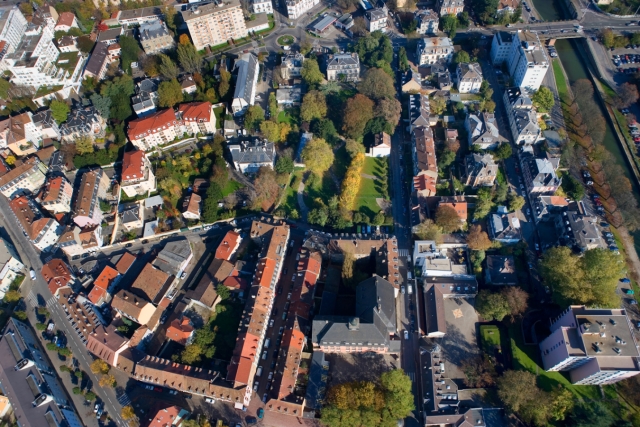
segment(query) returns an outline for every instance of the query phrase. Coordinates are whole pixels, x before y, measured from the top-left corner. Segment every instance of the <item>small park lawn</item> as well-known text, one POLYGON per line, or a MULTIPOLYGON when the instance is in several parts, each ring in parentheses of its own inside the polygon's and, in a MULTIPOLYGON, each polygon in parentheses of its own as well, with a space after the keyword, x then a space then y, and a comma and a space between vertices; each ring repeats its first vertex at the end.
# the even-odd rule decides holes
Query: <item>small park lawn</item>
POLYGON ((490 355, 494 355, 494 348, 501 347, 501 339, 500 332, 499 328, 495 325, 481 325, 480 330, 482 342, 482 347, 484 352, 490 355))
POLYGON ((378 189, 375 180, 367 178, 362 178, 360 186, 360 190, 356 202, 356 208, 355 210, 366 214, 371 218, 381 210, 375 199, 378 198, 384 198, 383 194, 378 189))
POLYGON ((228 179, 227 183, 223 189, 222 188, 222 193, 223 197, 225 197, 243 187, 244 187, 244 185, 232 179, 228 179))

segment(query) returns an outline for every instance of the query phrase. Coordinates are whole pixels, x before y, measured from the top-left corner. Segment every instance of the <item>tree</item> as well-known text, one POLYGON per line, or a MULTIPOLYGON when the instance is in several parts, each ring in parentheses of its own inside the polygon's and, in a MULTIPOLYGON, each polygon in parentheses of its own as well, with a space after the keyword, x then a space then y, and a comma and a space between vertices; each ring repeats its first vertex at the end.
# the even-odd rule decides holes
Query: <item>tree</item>
POLYGON ((78 137, 75 139, 76 151, 79 155, 83 155, 93 153, 94 151, 93 139, 90 136, 85 135, 78 137))
POLYGON ((383 98, 378 101, 374 109, 374 114, 376 117, 380 117, 394 127, 398 124, 401 116, 402 108, 401 104, 397 99, 393 98, 383 98))
POLYGON ((431 113, 435 115, 439 115, 443 114, 446 108, 446 101, 444 97, 440 96, 435 96, 429 100, 431 113))
POLYGON ((259 127, 260 123, 264 120, 265 113, 261 106, 256 104, 256 105, 249 106, 245 114, 245 127, 250 131, 255 129, 259 127))
POLYGON ((507 370, 504 374, 498 381, 498 396, 509 410, 517 413, 534 398, 539 390, 536 381, 536 376, 528 371, 520 371, 507 370))
POLYGON ((478 294, 476 298, 475 308, 482 317, 484 319, 488 321, 496 320, 501 321, 511 312, 507 301, 504 295, 486 290, 481 290, 478 294))
POLYGON ((44 331, 47 327, 47 325, 42 323, 36 323, 35 328, 40 331, 44 331))
POLYGON ((462 224, 459 216, 456 210, 450 206, 444 205, 438 207, 436 212, 435 221, 438 226, 442 229, 444 233, 451 233, 460 229, 462 224))
POLYGON ((531 97, 534 105, 540 113, 548 112, 551 110, 555 103, 553 92, 549 88, 545 86, 541 86, 531 97))
POLYGON ((380 68, 370 68, 365 74, 358 86, 359 92, 371 99, 378 100, 385 98, 393 99, 396 93, 393 78, 383 70, 380 68))
POLYGON ((309 141, 302 151, 302 159, 309 170, 316 175, 320 176, 332 166, 334 159, 334 154, 329 145, 326 141, 320 138, 314 138, 310 141, 309 141))
POLYGON ((528 307, 528 300, 529 296, 528 293, 519 287, 513 286, 512 287, 508 287, 502 291, 502 293, 507 303, 510 308, 510 314, 513 320, 518 317, 522 316, 526 311, 528 307))
POLYGON ((439 169, 444 171, 445 170, 455 161, 456 155, 455 153, 448 150, 449 149, 444 149, 439 155, 437 159, 437 164, 439 169))
POLYGON ((260 123, 260 131, 264 136, 268 140, 274 142, 280 142, 280 125, 276 122, 272 120, 267 120, 260 123))
POLYGON ((75 396, 76 395, 82 394, 82 390, 81 388, 76 386, 77 387, 73 387, 72 392, 75 396))
POLYGON ((11 86, 11 83, 7 80, 3 78, 0 78, 0 98, 5 99, 7 99, 9 95, 9 90, 11 86))
POLYGON ((116 381, 115 376, 108 374, 106 374, 101 377, 99 381, 99 385, 102 387, 113 387, 116 385, 116 381))
POLYGON ((277 101, 275 92, 271 92, 269 95, 268 103, 269 107, 269 111, 272 117, 277 117, 277 115, 279 111, 279 107, 277 101))
POLYGON ((343 126, 342 128, 346 136, 350 138, 357 139, 361 137, 367 124, 373 117, 373 112, 374 102, 362 94, 356 94, 355 96, 347 100, 343 115, 343 126))
POLYGON ((85 399, 89 401, 91 401, 95 400, 97 396, 96 395, 95 393, 91 391, 87 391, 84 395, 85 399))
POLYGON ((470 249, 475 250, 486 250, 491 248, 492 244, 486 232, 482 231, 482 227, 479 225, 472 225, 469 232, 467 236, 467 243, 470 249))
POLYGON ((187 345, 180 355, 180 359, 184 364, 188 365, 192 365, 199 362, 203 354, 203 351, 201 346, 195 343, 190 343, 192 344, 187 345))
POLYGON ((342 267, 342 278, 343 282, 346 286, 353 287, 357 284, 353 283, 355 262, 354 254, 348 251, 344 251, 344 259, 342 267))
POLYGON ((470 55, 465 51, 464 50, 460 50, 454 55, 453 59, 453 63, 457 64, 464 63, 470 63, 471 61, 470 55))
POLYGON ((415 227, 414 234, 421 240, 433 240, 438 244, 442 243, 442 232, 441 228, 430 219, 425 219, 422 223, 415 227))
POLYGON ((185 45, 191 42, 188 34, 181 34, 179 37, 179 43, 183 45, 185 45))
POLYGON ((324 227, 328 220, 328 213, 327 209, 323 207, 324 208, 317 208, 310 210, 307 219, 310 224, 315 224, 324 227))
POLYGON ((121 409, 121 416, 125 421, 130 420, 136 418, 136 415, 133 407, 129 405, 125 406, 121 409))
POLYGON ((218 218, 218 202, 222 197, 222 193, 221 186, 215 181, 211 181, 208 189, 205 201, 203 207, 203 213, 202 218, 204 222, 209 223, 215 222, 218 218))
POLYGON ((454 38, 456 33, 458 22, 457 16, 453 14, 449 14, 440 18, 440 27, 441 31, 446 32, 450 38, 454 38))
POLYGON ((253 209, 261 209, 266 212, 270 211, 277 201, 280 194, 280 187, 277 181, 276 172, 272 169, 268 167, 260 167, 254 181, 254 186, 256 195, 253 201, 253 209))
POLYGON ((327 113, 326 97, 322 92, 315 90, 309 92, 304 96, 300 111, 301 120, 310 122, 314 119, 323 119, 327 113))
POLYGON ((465 376, 464 382, 467 387, 474 388, 481 388, 492 387, 495 383, 495 378, 497 374, 494 367, 485 354, 484 358, 479 356, 469 359, 465 359, 462 363, 461 369, 465 376))
POLYGON ((231 73, 224 69, 220 69, 220 83, 218 87, 218 92, 221 98, 225 97, 229 91, 230 87, 231 73))
POLYGON ((9 303, 13 303, 18 301, 21 299, 21 295, 19 291, 17 290, 10 290, 5 293, 4 300, 5 301, 9 303))
POLYGON ((135 92, 135 86, 133 80, 130 76, 126 74, 108 81, 103 84, 100 91, 100 95, 109 97, 111 101, 110 117, 115 120, 122 121, 128 118, 132 113, 130 102, 130 98, 135 92))
POLYGON ((98 111, 104 120, 108 120, 110 116, 111 98, 107 97, 104 97, 97 93, 93 93, 90 98, 92 104, 98 111))
POLYGON ((408 70, 410 68, 409 66, 407 53, 405 47, 401 47, 399 50, 398 55, 399 67, 400 71, 404 72, 408 70))
POLYGON ((175 79, 161 82, 158 88, 158 102, 159 106, 167 108, 172 108, 177 104, 183 102, 183 94, 181 84, 175 79))
POLYGON ((396 420, 405 418, 415 409, 414 404, 414 398, 412 392, 412 381, 400 368, 384 372, 380 377, 380 383, 384 393, 385 403, 385 410, 388 412, 391 419, 396 420))
POLYGON ((600 35, 602 40, 603 45, 607 48, 615 47, 614 46, 614 42, 615 36, 611 28, 606 28, 601 31, 600 35))
POLYGON ((313 59, 308 59, 304 61, 301 71, 301 75, 304 81, 309 85, 316 85, 320 83, 325 79, 322 73, 319 68, 318 62, 313 59))
POLYGON ((52 112, 52 116, 58 124, 60 124, 66 121, 70 110, 69 106, 66 102, 57 100, 53 100, 49 106, 52 112))
POLYGON ((11 155, 8 155, 5 161, 7 164, 7 165, 11 166, 15 165, 16 160, 15 156, 11 155))
POLYGON ((177 28, 175 22, 175 16, 177 15, 177 11, 174 7, 170 6, 165 6, 162 8, 162 12, 165 18, 165 21, 167 26, 171 31, 176 32, 177 28))
POLYGON ((495 157, 500 160, 505 160, 512 156, 512 148, 511 144, 507 142, 502 142, 495 151, 495 157))
POLYGON ((186 44, 179 44, 177 48, 177 54, 178 60, 182 68, 187 72, 192 74, 201 72, 202 66, 202 57, 197 51, 191 42, 187 42, 186 44))
POLYGON ((29 2, 24 2, 19 4, 19 8, 23 15, 29 16, 33 15, 34 10, 32 4, 29 2))
POLYGON ((570 422, 567 424, 574 427, 604 427, 611 426, 613 422, 611 415, 606 406, 601 401, 588 401, 578 400, 570 417, 570 422))
POLYGON ((86 36, 81 36, 83 37, 78 37, 76 41, 78 48, 82 53, 88 54, 92 51, 95 44, 95 43, 90 37, 86 36))
POLYGON ((515 192, 510 194, 508 198, 509 200, 509 210, 513 212, 516 211, 520 210, 524 207, 525 203, 525 201, 524 197, 518 195, 515 192))
POLYGON ((96 359, 91 363, 90 367, 91 371, 95 374, 104 374, 102 375, 108 374, 110 368, 108 364, 104 361, 101 359, 96 359))
POLYGON ((636 84, 626 82, 619 86, 617 99, 615 99, 615 103, 618 108, 626 108, 638 101, 639 96, 636 84))
POLYGON ((158 66, 158 70, 161 75, 165 78, 169 80, 176 79, 179 73, 178 67, 173 61, 170 57, 164 54, 160 54, 158 55, 160 62, 158 66))
POLYGON ((284 173, 289 174, 293 172, 294 170, 294 163, 291 157, 289 156, 280 156, 277 161, 275 167, 276 172, 279 173, 284 173))

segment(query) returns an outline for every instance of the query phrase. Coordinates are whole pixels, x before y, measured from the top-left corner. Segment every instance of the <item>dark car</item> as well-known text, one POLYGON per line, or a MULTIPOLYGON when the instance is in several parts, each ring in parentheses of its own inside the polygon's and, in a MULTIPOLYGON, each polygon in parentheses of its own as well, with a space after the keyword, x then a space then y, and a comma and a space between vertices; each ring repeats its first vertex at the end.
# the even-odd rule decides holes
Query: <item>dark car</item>
POLYGON ((257 420, 256 418, 252 416, 247 416, 245 420, 247 425, 252 425, 257 424, 257 420))
POLYGON ((129 248, 133 246, 133 243, 130 243, 126 244, 126 247, 129 248))

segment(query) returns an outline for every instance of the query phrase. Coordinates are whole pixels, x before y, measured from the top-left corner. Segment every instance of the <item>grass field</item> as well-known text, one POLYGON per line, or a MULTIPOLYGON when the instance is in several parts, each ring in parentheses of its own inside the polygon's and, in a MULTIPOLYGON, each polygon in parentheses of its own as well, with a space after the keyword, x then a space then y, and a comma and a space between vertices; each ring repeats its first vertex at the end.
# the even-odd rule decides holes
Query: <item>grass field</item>
POLYGON ((216 119, 216 129, 222 129, 224 120, 225 107, 216 107, 218 108, 214 108, 214 112, 216 119))
POLYGON ((387 161, 383 158, 366 157, 364 166, 363 171, 364 174, 371 175, 382 178, 382 172, 381 163, 387 161))
POLYGON ((498 327, 494 325, 480 325, 480 331, 482 342, 482 347, 484 352, 491 355, 495 352, 492 350, 496 347, 501 347, 501 338, 500 331, 498 327))
POLYGON ((366 178, 362 178, 360 188, 356 202, 356 210, 365 213, 371 217, 381 210, 376 201, 376 198, 384 198, 383 194, 378 189, 374 180, 366 178))
POLYGON ((232 179, 230 179, 222 190, 222 194, 224 198, 225 197, 243 187, 244 187, 244 185, 232 179))
POLYGON ((561 100, 565 100, 568 95, 567 83, 562 69, 562 66, 559 59, 553 59, 553 67, 554 75, 559 96, 560 96, 561 100))
POLYGON ((335 186, 336 185, 327 171, 321 179, 316 181, 313 186, 306 183, 304 201, 309 209, 313 209, 315 206, 314 200, 318 198, 322 200, 326 204, 332 196, 339 195, 335 186))
POLYGON ((277 118, 278 123, 282 123, 287 122, 289 125, 298 124, 299 109, 294 107, 294 108, 287 109, 282 111, 278 114, 278 120, 277 118))

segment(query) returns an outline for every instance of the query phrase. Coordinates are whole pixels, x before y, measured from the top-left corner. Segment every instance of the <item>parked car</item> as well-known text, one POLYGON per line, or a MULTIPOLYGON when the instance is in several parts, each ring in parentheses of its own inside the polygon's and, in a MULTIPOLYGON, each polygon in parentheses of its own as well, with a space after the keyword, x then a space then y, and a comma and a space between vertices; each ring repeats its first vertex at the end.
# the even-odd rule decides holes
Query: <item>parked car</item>
POLYGON ((630 283, 630 279, 626 278, 621 278, 620 281, 621 283, 625 283, 626 284, 630 283))

